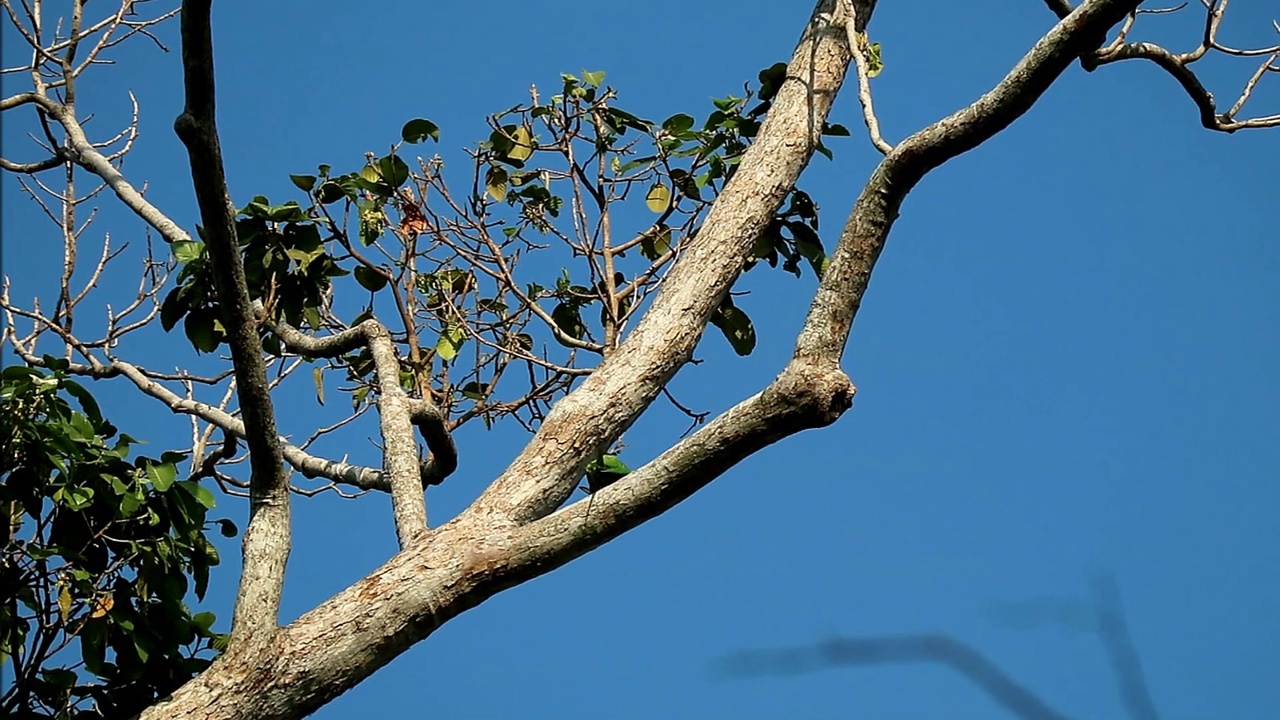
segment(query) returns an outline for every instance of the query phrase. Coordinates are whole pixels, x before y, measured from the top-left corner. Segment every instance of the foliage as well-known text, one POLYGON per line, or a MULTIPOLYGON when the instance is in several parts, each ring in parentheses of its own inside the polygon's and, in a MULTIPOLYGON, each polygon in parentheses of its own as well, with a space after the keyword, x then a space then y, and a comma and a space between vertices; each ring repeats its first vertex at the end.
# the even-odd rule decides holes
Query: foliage
POLYGON ((142 456, 126 460, 136 440, 105 420, 90 392, 66 376, 67 361, 45 356, 48 372, 18 365, 4 369, 0 389, 0 505, 5 515, 0 581, 0 658, 12 671, 13 680, 0 697, 0 713, 7 717, 126 717, 146 707, 204 669, 224 646, 225 637, 211 630, 216 617, 207 611, 193 615, 184 600, 190 590, 202 600, 218 555, 205 533, 216 522, 224 536, 234 536, 237 528, 228 520, 207 520, 215 498, 197 479, 178 480, 177 464, 186 454, 165 451, 158 459, 142 456))
MULTIPOLYGON (((250 291, 274 322, 337 333, 375 315, 375 303, 386 303, 381 318, 396 317, 393 337, 400 346, 402 385, 436 400, 455 427, 479 416, 487 426, 497 417, 512 416, 531 429, 551 403, 618 343, 684 247, 695 237, 707 211, 754 139, 785 76, 786 65, 778 63, 758 73, 758 89, 713 100, 714 109, 701 121, 683 112, 656 123, 615 106, 617 91, 604 85, 603 71, 561 76, 558 93, 543 101, 535 89, 529 102, 489 117, 490 136, 470 149, 471 181, 461 194, 445 182, 441 158, 408 160, 410 145, 441 138, 439 127, 425 119, 410 120, 386 156, 368 155, 360 170, 337 174, 329 164, 289 178, 307 199, 275 205, 260 195, 240 209, 236 226, 250 291)), ((187 337, 198 350, 211 353, 222 343, 224 330, 201 242, 178 242, 171 248, 182 269, 161 307, 166 331, 183 321, 187 337)), ((818 231, 818 209, 808 194, 795 188, 756 245, 743 271, 763 262, 799 276, 804 262, 820 277, 828 261, 818 231)), ((325 370, 343 372, 355 411, 376 393, 371 354, 365 348, 336 360, 314 361, 318 401, 322 402, 325 370)), ((740 356, 752 353, 757 332, 742 304, 727 296, 711 320, 740 356)), ((285 355, 279 339, 264 329, 264 346, 272 355, 285 355)), ((829 125, 826 135, 849 135, 843 126, 829 125)))

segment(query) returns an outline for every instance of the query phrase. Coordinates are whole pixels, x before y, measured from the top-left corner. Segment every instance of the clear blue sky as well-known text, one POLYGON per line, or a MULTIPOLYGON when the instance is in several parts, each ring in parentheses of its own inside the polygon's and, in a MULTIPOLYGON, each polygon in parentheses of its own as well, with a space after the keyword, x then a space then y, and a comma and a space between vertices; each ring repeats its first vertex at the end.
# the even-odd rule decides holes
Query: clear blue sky
MULTIPOLYGON (((973 644, 1057 709, 1076 718, 1124 718, 1107 657, 1095 635, 1058 624, 1016 624, 1008 606, 1038 599, 1086 599, 1094 573, 1114 573, 1154 700, 1165 718, 1273 718, 1280 709, 1280 524, 1280 378, 1280 204, 1275 200, 1280 131, 1214 135, 1197 127, 1195 108, 1156 67, 1134 64, 1088 74, 1074 67, 1029 114, 996 139, 930 175, 907 200, 858 319, 844 366, 860 389, 854 407, 835 427, 793 438, 754 457, 675 510, 563 569, 494 598, 459 618, 314 717, 754 718, 981 719, 1008 716, 979 690, 946 669, 921 665, 834 669, 788 677, 722 678, 712 672, 718 659, 741 650, 807 645, 835 637, 941 631, 973 644)), ((326 163, 355 167, 366 150, 384 150, 407 119, 424 115, 442 126, 446 158, 483 135, 483 115, 520 103, 531 83, 552 87, 561 72, 604 69, 628 110, 656 119, 681 111, 705 114, 709 98, 734 92, 759 69, 788 56, 807 16, 809 3, 452 3, 380 2, 356 6, 327 1, 214 4, 221 137, 235 199, 295 197, 286 176, 326 163)), ((1042 2, 884 3, 871 27, 887 62, 874 87, 884 131, 893 142, 985 92, 1053 22, 1042 2)), ((187 228, 197 222, 184 153, 169 127, 181 104, 179 56, 137 42, 82 87, 81 109, 100 114, 99 135, 124 117, 129 89, 141 101, 143 134, 124 171, 187 228)), ((300 500, 284 610, 289 620, 363 575, 395 551, 388 501, 383 497, 300 500)), ((674 386, 685 404, 715 412, 752 393, 783 367, 814 282, 756 270, 743 284, 761 342, 751 358, 737 359, 713 332, 674 386)), ((4 178, 4 262, 19 297, 52 292, 61 252, 53 226, 4 178)), ((834 163, 818 157, 801 182, 821 204, 825 239, 831 241, 875 160, 849 91, 832 113, 855 137, 833 141, 834 163)), ((428 498, 436 522, 465 506, 521 446, 523 435, 508 429, 462 434, 462 469, 428 498)), ((186 429, 121 381, 94 387, 115 423, 160 447, 186 440, 186 429)), ((1263 0, 1232 4, 1223 38, 1237 46, 1275 42, 1263 0)), ((676 414, 658 409, 626 437, 633 466, 666 445, 683 429, 676 414)), ((157 333, 122 354, 161 367, 189 362, 186 343, 157 333)), ((284 430, 306 437, 317 409, 305 383, 278 401, 284 430)), ((105 200, 95 237, 142 240, 142 227, 105 200)), ((1233 97, 1253 66, 1213 61, 1205 77, 1221 98, 1233 97)), ((237 554, 228 544, 209 604, 227 622, 237 554)), ((1145 18, 1155 39, 1195 40, 1195 20, 1145 18)), ((5 117, 5 155, 18 159, 29 123, 5 117)), ((127 296, 136 277, 122 266, 103 297, 127 296)), ((1258 110, 1280 110, 1280 83, 1259 91, 1258 110)), ((5 34, 5 66, 23 54, 5 34)), ((377 463, 366 443, 358 443, 352 458, 377 463)), ((240 520, 244 506, 227 498, 221 508, 240 520)), ((23 90, 20 77, 6 76, 5 93, 23 90)))

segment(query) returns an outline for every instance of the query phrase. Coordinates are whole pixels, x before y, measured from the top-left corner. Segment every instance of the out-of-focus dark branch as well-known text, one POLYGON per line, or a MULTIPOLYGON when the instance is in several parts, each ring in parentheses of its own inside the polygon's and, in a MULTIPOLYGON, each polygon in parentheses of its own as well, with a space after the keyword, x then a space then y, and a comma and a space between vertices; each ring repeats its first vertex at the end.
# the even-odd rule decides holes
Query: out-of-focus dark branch
POLYGON ((732 676, 791 675, 835 667, 914 663, 935 663, 951 668, 987 693, 989 697, 1023 720, 1070 720, 1067 716, 1053 709, 1043 700, 1015 680, 979 651, 967 644, 942 633, 862 638, 835 638, 813 646, 771 650, 745 651, 726 657, 720 668, 732 676))
POLYGON ((1131 720, 1159 720, 1159 715, 1146 683, 1139 655, 1129 634, 1117 583, 1112 575, 1102 575, 1095 579, 1093 585, 1096 631, 1112 663, 1121 700, 1129 713, 1131 720))

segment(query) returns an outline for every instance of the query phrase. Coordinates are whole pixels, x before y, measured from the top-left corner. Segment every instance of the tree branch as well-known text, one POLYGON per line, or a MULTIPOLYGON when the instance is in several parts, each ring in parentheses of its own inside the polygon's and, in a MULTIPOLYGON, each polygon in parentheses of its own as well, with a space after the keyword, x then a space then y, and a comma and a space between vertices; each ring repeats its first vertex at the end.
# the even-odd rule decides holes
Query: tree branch
POLYGON ((1280 114, 1240 120, 1234 119, 1234 114, 1240 110, 1251 94, 1259 78, 1269 69, 1273 72, 1280 72, 1280 68, 1271 65, 1278 55, 1273 55, 1265 61, 1249 82, 1236 104, 1227 113, 1219 113, 1213 95, 1204 86, 1189 65, 1188 61, 1164 48, 1149 42, 1136 42, 1123 44, 1099 55, 1097 64, 1101 65, 1131 59, 1143 59, 1151 61, 1175 79, 1198 108, 1200 124, 1206 129, 1230 133, 1243 129, 1274 127, 1280 126, 1280 114))
POLYGON ((1015 716, 1024 720, 1070 720, 1067 716, 1051 708, 1047 703, 1006 673, 995 663, 971 645, 942 634, 919 634, 913 635, 860 638, 834 638, 816 646, 775 650, 744 651, 725 659, 724 669, 733 674, 751 676, 791 674, 836 666, 855 666, 926 662, 949 667, 967 679, 1015 716))
POLYGON ((872 273, 904 198, 927 173, 949 160, 980 145, 1021 117, 1077 57, 1098 47, 1108 30, 1135 8, 1141 0, 1090 0, 1077 8, 1040 39, 997 86, 969 106, 921 130, 900 143, 877 167, 855 204, 822 279, 796 344, 795 357, 838 365, 872 273))
POLYGON ((194 187, 205 230, 207 249, 235 369, 239 404, 244 421, 251 468, 250 517, 243 539, 243 568, 232 627, 232 639, 227 653, 252 656, 269 645, 277 630, 280 599, 290 547, 290 496, 267 378, 261 343, 240 256, 234 221, 235 211, 228 193, 216 126, 213 57, 210 21, 210 0, 183 0, 181 18, 182 52, 186 105, 173 127, 188 150, 194 187))
POLYGON ((439 483, 457 467, 457 452, 443 415, 429 398, 415 400, 408 397, 400 385, 400 365, 394 345, 386 328, 373 318, 340 333, 320 338, 312 337, 282 322, 263 321, 291 351, 314 357, 334 357, 362 346, 367 347, 373 359, 379 390, 378 404, 385 465, 389 478, 394 516, 401 549, 408 547, 428 529, 423 487, 439 483), (415 425, 420 429, 432 457, 420 465, 412 430, 415 425))
MULTIPOLYGON (((123 376, 133 382, 141 392, 157 399, 172 411, 197 417, 233 436, 247 438, 246 426, 240 419, 214 406, 180 396, 156 381, 156 378, 174 380, 199 380, 195 378, 165 376, 118 359, 112 359, 106 364, 89 354, 92 364, 71 363, 66 372, 99 380, 123 376)), ((372 468, 328 459, 310 454, 300 447, 289 443, 281 436, 282 453, 285 460, 307 478, 321 477, 336 483, 347 485, 363 490, 390 492, 390 484, 387 474, 372 468)), ((11 324, 4 330, 20 358, 29 365, 42 367, 46 364, 41 358, 26 350, 11 324)), ((31 313, 8 307, 6 303, 0 303, 9 312, 29 317, 31 313)), ((58 328, 45 318, 38 318, 56 332, 58 328)), ((81 345, 72 338, 64 337, 74 347, 81 345)), ((424 476, 423 485, 429 484, 424 476)))
POLYGON ((472 520, 495 525, 518 525, 544 516, 562 504, 571 493, 584 466, 617 439, 653 401, 676 372, 689 361, 710 316, 737 277, 758 235, 764 230, 817 147, 825 118, 843 81, 851 53, 837 0, 820 0, 789 64, 786 77, 756 138, 709 213, 695 240, 682 253, 644 317, 611 355, 579 387, 556 404, 533 439, 510 466, 463 515, 472 520))

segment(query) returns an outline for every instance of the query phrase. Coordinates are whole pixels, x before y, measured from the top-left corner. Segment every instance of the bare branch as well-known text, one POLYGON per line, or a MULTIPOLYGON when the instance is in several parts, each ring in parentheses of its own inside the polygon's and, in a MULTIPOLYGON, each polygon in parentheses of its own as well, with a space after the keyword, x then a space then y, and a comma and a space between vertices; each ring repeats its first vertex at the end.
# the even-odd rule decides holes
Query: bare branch
POLYGON ((853 50, 853 58, 857 69, 859 102, 862 108, 864 121, 868 129, 873 146, 883 154, 887 155, 893 148, 882 136, 873 105, 870 84, 870 75, 866 54, 868 49, 866 35, 857 31, 857 14, 853 0, 844 0, 844 5, 848 16, 846 20, 847 43, 853 50))
POLYGON ((1240 110, 1248 99, 1262 74, 1269 70, 1278 71, 1271 64, 1277 56, 1273 54, 1253 76, 1230 111, 1219 114, 1213 95, 1204 86, 1189 65, 1191 61, 1186 55, 1178 56, 1155 44, 1146 42, 1124 43, 1097 58, 1100 65, 1131 59, 1142 59, 1149 60, 1168 73, 1180 84, 1199 110, 1201 125, 1207 129, 1231 133, 1242 129, 1276 127, 1280 125, 1280 114, 1240 120, 1234 119, 1234 114, 1240 110))
MULTIPOLYGON (((157 399, 172 411, 197 417, 236 437, 247 439, 247 431, 242 420, 217 407, 181 397, 155 380, 208 382, 220 380, 157 373, 117 359, 105 364, 90 355, 91 364, 72 363, 66 372, 99 380, 123 376, 127 378, 145 394, 157 399)), ((280 436, 283 458, 293 467, 309 478, 322 477, 334 482, 365 490, 390 491, 390 484, 385 474, 377 470, 311 455, 280 436)), ((44 366, 44 361, 19 341, 11 323, 4 329, 19 356, 26 363, 33 366, 44 366)), ((31 313, 6 306, 6 312, 31 317, 31 313)), ((80 347, 73 337, 64 340, 80 347)))
MULTIPOLYGON (((1224 45, 1218 41, 1217 37, 1230 0, 1201 0, 1206 10, 1202 39, 1198 46, 1187 52, 1175 53, 1151 42, 1127 42, 1127 37, 1139 15, 1159 15, 1175 13, 1186 7, 1188 3, 1166 8, 1136 9, 1130 13, 1117 37, 1105 47, 1081 57, 1085 69, 1092 70, 1099 66, 1131 59, 1148 60, 1164 70, 1176 80, 1199 110, 1201 125, 1207 129, 1229 133, 1244 129, 1280 127, 1280 113, 1241 120, 1235 118, 1252 95, 1260 79, 1268 72, 1280 73, 1280 67, 1274 64, 1280 56, 1280 44, 1258 48, 1236 48, 1224 45), (1214 96, 1190 67, 1212 51, 1238 57, 1262 57, 1266 58, 1248 81, 1235 102, 1227 112, 1219 112, 1214 96)), ((1066 0, 1046 0, 1047 5, 1062 19, 1071 10, 1066 0)), ((1272 22, 1280 33, 1280 23, 1272 22)))

